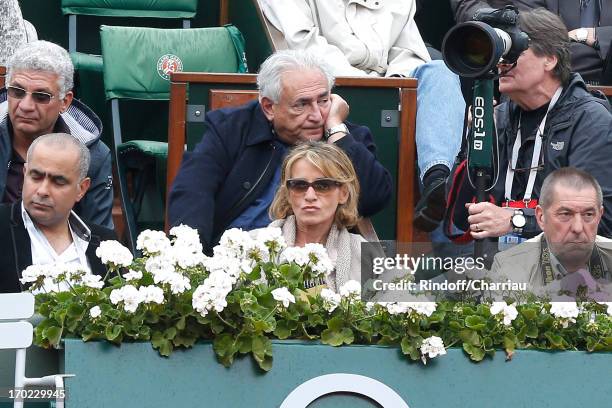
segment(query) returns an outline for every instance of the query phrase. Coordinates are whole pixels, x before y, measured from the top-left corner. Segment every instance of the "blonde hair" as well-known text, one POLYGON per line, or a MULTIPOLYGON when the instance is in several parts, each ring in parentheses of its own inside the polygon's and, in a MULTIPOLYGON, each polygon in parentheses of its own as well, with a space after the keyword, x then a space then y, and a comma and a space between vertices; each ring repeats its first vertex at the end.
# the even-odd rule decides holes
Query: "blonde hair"
POLYGON ((326 143, 309 141, 299 145, 291 150, 283 162, 281 176, 281 182, 270 208, 269 213, 271 219, 282 219, 294 214, 288 197, 289 193, 285 183, 290 177, 292 167, 299 160, 305 160, 315 167, 325 176, 341 182, 348 192, 348 197, 346 203, 337 205, 334 221, 337 227, 349 228, 356 225, 359 217, 357 207, 360 186, 352 162, 342 150, 334 145, 326 143))

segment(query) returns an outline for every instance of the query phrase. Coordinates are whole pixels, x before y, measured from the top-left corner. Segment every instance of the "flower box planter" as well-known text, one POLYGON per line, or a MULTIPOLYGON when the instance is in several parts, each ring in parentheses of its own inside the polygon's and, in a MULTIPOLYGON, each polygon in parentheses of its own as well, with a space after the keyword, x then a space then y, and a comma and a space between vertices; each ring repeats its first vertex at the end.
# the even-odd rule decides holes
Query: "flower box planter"
MULTIPOLYGON (((477 364, 470 361, 460 349, 449 349, 448 354, 429 361, 427 365, 409 362, 397 348, 372 346, 347 346, 336 348, 320 344, 297 341, 275 341, 273 345, 274 362, 271 372, 263 373, 250 356, 237 359, 229 369, 217 363, 211 344, 199 343, 191 350, 177 350, 168 358, 162 358, 148 343, 124 343, 119 347, 103 342, 84 342, 68 338, 60 355, 60 368, 77 376, 67 380, 67 408, 126 407, 216 407, 278 407, 291 391, 309 379, 330 373, 352 373, 374 378, 396 391, 410 408, 459 407, 610 407, 612 403, 612 353, 517 351, 511 362, 506 362, 504 352, 498 352, 495 357, 477 364)), ((377 406, 355 395, 333 394, 320 399, 310 407, 366 407, 377 406)))

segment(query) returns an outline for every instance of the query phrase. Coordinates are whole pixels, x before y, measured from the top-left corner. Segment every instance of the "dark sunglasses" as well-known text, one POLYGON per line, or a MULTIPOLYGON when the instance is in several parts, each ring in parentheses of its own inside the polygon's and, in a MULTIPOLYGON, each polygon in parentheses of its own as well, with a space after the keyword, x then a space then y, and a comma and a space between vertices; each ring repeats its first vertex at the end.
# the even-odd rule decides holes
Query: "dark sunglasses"
POLYGON ((30 92, 23 89, 19 87, 13 86, 7 86, 7 92, 10 97, 17 99, 23 99, 28 94, 30 94, 35 103, 40 104, 49 104, 54 95, 44 92, 38 91, 30 92))
POLYGON ((303 179, 290 179, 286 181, 286 187, 291 191, 297 193, 305 193, 311 186, 316 193, 328 193, 333 189, 342 185, 342 183, 336 180, 328 178, 320 178, 322 179, 317 179, 313 182, 309 182, 303 179))

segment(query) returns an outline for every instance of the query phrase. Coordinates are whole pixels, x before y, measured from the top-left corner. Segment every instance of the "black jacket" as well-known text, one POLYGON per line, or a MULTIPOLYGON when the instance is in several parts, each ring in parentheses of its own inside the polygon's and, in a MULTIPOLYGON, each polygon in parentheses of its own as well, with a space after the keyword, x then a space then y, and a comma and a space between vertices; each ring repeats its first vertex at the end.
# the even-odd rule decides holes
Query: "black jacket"
MULTIPOLYGON (((1 250, 0 259, 0 293, 21 292, 21 287, 19 279, 23 270, 32 264, 31 243, 28 233, 24 225, 21 213, 21 200, 11 204, 0 204, 0 246, 1 250)), ((113 230, 93 224, 86 223, 91 232, 90 241, 86 252, 86 256, 91 267, 92 273, 104 277, 106 273, 106 268, 95 254, 95 252, 101 241, 117 239, 113 230)))
MULTIPOLYGON (((197 229, 205 249, 209 251, 216 243, 229 224, 258 198, 270 182, 276 169, 282 164, 283 156, 277 146, 278 141, 258 102, 254 101, 237 108, 222 109, 209 112, 206 116, 206 130, 202 140, 193 151, 186 153, 179 172, 170 191, 168 213, 170 225, 185 224, 197 229)), ((360 183, 359 213, 364 216, 370 216, 383 209, 391 197, 393 185, 391 175, 375 157, 376 147, 368 128, 347 123, 350 133, 335 143, 351 158, 360 183)))
MULTIPOLYGON (((558 168, 570 166, 584 170, 594 176, 602 188, 603 196, 604 214, 599 226, 598 234, 610 238, 612 237, 612 179, 610 171, 610 165, 612 158, 612 117, 610 105, 604 96, 596 97, 589 92, 579 74, 572 74, 569 85, 565 87, 558 101, 549 113, 544 129, 541 160, 544 164, 544 170, 538 171, 533 191, 533 198, 538 198, 543 180, 550 173, 558 168)), ((497 182, 491 193, 499 206, 504 199, 506 170, 512 154, 512 149, 518 131, 520 108, 511 101, 499 105, 495 110, 500 162, 497 182)), ((467 214, 461 202, 456 204, 455 222, 460 229, 467 230, 467 214)), ((541 232, 532 215, 522 233, 527 238, 541 232)), ((526 162, 530 161, 534 141, 524 140, 520 155, 526 149, 529 153, 526 162)), ((514 184, 525 185, 528 172, 515 173, 514 184)), ((518 191, 513 187, 513 200, 522 199, 524 191, 518 191)))

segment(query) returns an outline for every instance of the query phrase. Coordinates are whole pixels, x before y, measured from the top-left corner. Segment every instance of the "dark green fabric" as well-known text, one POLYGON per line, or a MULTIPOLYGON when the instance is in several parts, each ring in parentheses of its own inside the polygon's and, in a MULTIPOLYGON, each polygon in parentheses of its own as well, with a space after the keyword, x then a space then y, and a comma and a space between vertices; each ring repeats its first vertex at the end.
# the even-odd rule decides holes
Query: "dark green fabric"
POLYGON ((198 0, 61 0, 61 6, 62 12, 65 16, 69 14, 120 17, 146 17, 169 18, 192 18, 196 15, 198 0))
POLYGON ((98 55, 77 52, 69 53, 76 71, 82 70, 86 70, 89 72, 96 72, 103 73, 103 64, 102 57, 98 55))
POLYGON ((228 24, 223 27, 227 29, 234 46, 237 56, 239 63, 238 69, 237 73, 248 73, 248 67, 245 49, 245 41, 243 36, 241 32, 232 24, 228 24))
POLYGON ((178 71, 235 73, 239 71, 240 61, 228 29, 223 27, 188 29, 161 29, 134 27, 101 26, 102 53, 104 61, 104 79, 106 98, 127 98, 155 100, 169 99, 169 76, 164 71, 164 62, 173 61, 178 71))

